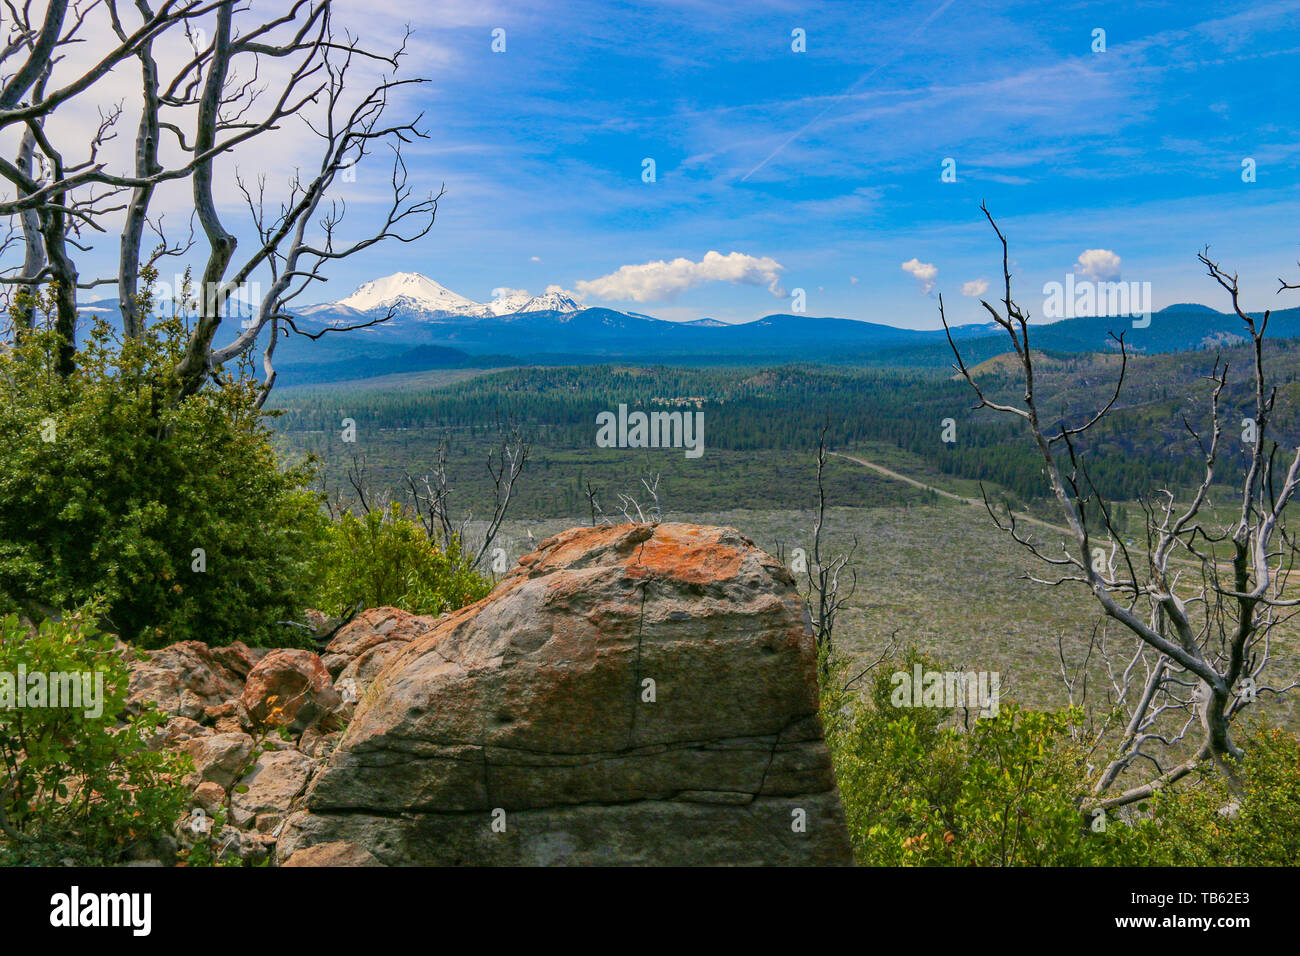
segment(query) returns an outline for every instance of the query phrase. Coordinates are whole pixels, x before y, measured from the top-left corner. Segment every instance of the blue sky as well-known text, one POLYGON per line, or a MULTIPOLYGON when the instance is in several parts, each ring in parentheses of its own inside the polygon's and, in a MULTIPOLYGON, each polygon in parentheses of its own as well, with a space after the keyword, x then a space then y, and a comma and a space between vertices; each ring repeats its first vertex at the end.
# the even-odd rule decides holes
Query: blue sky
MULTIPOLYGON (((480 302, 496 288, 582 290, 586 302, 676 319, 712 316, 736 322, 790 309, 789 290, 805 289, 808 314, 842 316, 913 327, 938 327, 936 292, 943 292, 952 321, 976 321, 982 313, 963 285, 998 279, 999 249, 977 206, 985 198, 1010 238, 1023 303, 1041 316, 1043 283, 1063 280, 1087 249, 1111 252, 1123 280, 1151 282, 1156 308, 1186 300, 1227 307, 1194 258, 1204 243, 1242 276, 1248 308, 1300 304, 1274 295, 1279 274, 1300 281, 1298 215, 1300 2, 983 3, 972 0, 901 0, 889 3, 542 2, 414 4, 383 0, 349 0, 340 18, 358 32, 389 36, 408 20, 416 34, 408 68, 431 79, 392 114, 422 111, 430 137, 407 151, 415 183, 448 188, 433 232, 418 244, 385 246, 338 265, 313 300, 339 300, 361 281, 398 271, 419 271, 480 302), (657 182, 642 182, 642 160, 655 159, 657 182), (495 28, 505 29, 506 52, 490 49, 495 28), (806 53, 791 50, 794 29, 806 32, 806 53), (1256 182, 1242 182, 1242 160, 1256 163, 1256 182), (947 158, 956 162, 956 183, 940 181, 947 158), (1092 52, 1096 29, 1105 30, 1105 52, 1092 52), (730 259, 700 265, 709 251, 730 259), (634 268, 681 258, 673 267, 634 268)), ((363 166, 339 194, 363 214, 388 170, 363 166)))

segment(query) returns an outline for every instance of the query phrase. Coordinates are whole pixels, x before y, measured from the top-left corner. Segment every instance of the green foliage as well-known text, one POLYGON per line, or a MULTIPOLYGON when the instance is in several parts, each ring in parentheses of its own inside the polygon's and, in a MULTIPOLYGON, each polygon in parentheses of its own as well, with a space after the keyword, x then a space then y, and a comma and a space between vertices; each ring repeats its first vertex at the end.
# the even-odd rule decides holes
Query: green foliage
POLYGON ((1161 794, 1151 802, 1157 839, 1152 839, 1148 857, 1149 865, 1214 866, 1294 866, 1300 863, 1300 736, 1282 729, 1257 727, 1240 739, 1246 758, 1224 770, 1205 769, 1193 783, 1161 794), (1231 778, 1237 776, 1235 789, 1231 778))
POLYGON ((1161 792, 1153 800, 1110 812, 1103 829, 1095 829, 1093 816, 1080 810, 1087 795, 1085 755, 1070 734, 1083 715, 1075 709, 1042 713, 1002 702, 997 715, 970 721, 969 730, 953 722, 950 708, 892 706, 890 673, 920 664, 927 670, 943 669, 913 652, 875 672, 861 695, 844 689, 845 666, 834 664, 821 692, 823 720, 857 861, 869 865, 1089 866, 1094 865, 1192 866, 1295 865, 1300 861, 1300 736, 1281 729, 1257 729, 1241 741, 1247 757, 1233 768, 1205 768, 1196 779, 1161 792))
MULTIPOLYGON (((127 666, 109 636, 96 635, 89 624, 92 608, 58 622, 46 621, 32 633, 13 614, 0 618, 0 675, 17 676, 21 665, 27 673, 102 674, 103 697, 93 709, 84 696, 79 707, 15 706, 0 693, 0 761, 4 774, 0 792, 0 864, 55 864, 68 857, 83 865, 101 865, 122 861, 135 847, 149 847, 150 856, 157 854, 156 837, 169 834, 182 812, 189 792, 178 781, 189 768, 187 759, 149 749, 149 742, 164 716, 151 708, 120 723, 128 681, 127 666)), ((60 703, 47 695, 46 704, 60 703)))
POLYGON ((367 607, 394 606, 419 614, 437 614, 464 606, 487 595, 492 583, 476 572, 458 542, 446 550, 439 548, 418 523, 404 516, 400 504, 393 503, 388 510, 373 510, 359 517, 348 511, 330 526, 317 573, 320 588, 315 605, 330 614, 344 614, 360 603, 367 607))
POLYGON ((287 634, 275 623, 297 614, 305 604, 308 571, 323 524, 316 497, 304 489, 311 476, 306 466, 281 471, 250 381, 239 377, 179 401, 174 368, 187 334, 182 318, 157 321, 138 339, 116 344, 109 326, 97 321, 79 348, 77 372, 66 378, 55 373, 56 334, 36 331, 0 358, 0 578, 0 604, 35 617, 103 595, 105 621, 124 639, 156 646, 191 637, 218 645, 235 640, 284 644, 287 634), (204 570, 196 570, 196 548, 204 552, 204 570))
POLYGON ((874 673, 864 694, 843 690, 845 667, 836 665, 823 685, 823 718, 857 861, 865 865, 975 865, 990 866, 1097 865, 1141 862, 1140 845, 1129 828, 1119 824, 1094 833, 1078 807, 1084 796, 1082 755, 1070 738, 1069 728, 1080 716, 1076 711, 1035 712, 1002 701, 995 716, 971 720, 969 730, 953 725, 951 708, 892 706, 890 675, 895 669, 909 671, 919 662, 926 671, 942 669, 912 651, 905 658, 874 673))

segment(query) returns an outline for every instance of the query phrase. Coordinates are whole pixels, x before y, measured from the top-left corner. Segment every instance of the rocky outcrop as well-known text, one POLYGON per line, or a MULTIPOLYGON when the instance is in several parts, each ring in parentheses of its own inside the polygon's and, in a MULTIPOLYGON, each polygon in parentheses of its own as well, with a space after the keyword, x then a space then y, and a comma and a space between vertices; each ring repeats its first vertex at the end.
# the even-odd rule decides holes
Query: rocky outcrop
POLYGON ((207 708, 217 706, 239 696, 243 683, 242 676, 229 664, 242 661, 246 653, 251 660, 249 649, 240 644, 236 650, 224 649, 219 652, 198 641, 184 641, 154 651, 142 652, 131 662, 126 705, 129 710, 137 710, 145 702, 156 704, 159 709, 170 714, 197 720, 203 719, 207 708))
POLYGON ((437 620, 374 614, 337 635, 327 667, 367 684, 347 731, 282 827, 276 856, 297 865, 339 857, 326 846, 391 864, 839 864, 851 862, 848 838, 817 713, 815 649, 795 583, 785 567, 733 530, 673 524, 574 529, 544 542, 483 601, 437 620), (388 622, 407 639, 373 640, 388 622), (382 647, 382 669, 359 663, 382 647))
POLYGON ((189 756, 195 769, 182 781, 193 790, 189 813, 177 829, 183 847, 204 840, 218 857, 263 860, 271 854, 277 829, 323 758, 332 750, 341 733, 329 725, 341 719, 342 699, 319 656, 302 649, 255 649, 239 643, 217 649, 189 640, 150 652, 130 653, 127 710, 136 711, 151 703, 170 716, 158 733, 152 745, 189 756), (219 817, 225 822, 219 834, 214 831, 213 821, 219 817))
MULTIPOLYGON (((195 769, 182 781, 193 790, 188 814, 177 829, 183 846, 206 840, 218 856, 261 860, 268 855, 283 820, 321 762, 334 749, 353 704, 385 664, 407 643, 430 630, 433 622, 393 608, 368 609, 347 623, 318 614, 319 632, 334 635, 322 657, 305 649, 251 648, 240 642, 215 649, 196 641, 181 642, 153 651, 134 651, 123 644, 130 671, 126 708, 134 713, 151 704, 170 717, 157 733, 153 746, 189 756, 195 769), (225 827, 214 837, 212 821, 220 815, 225 827)), ((297 865, 380 865, 363 850, 304 853, 297 865)))

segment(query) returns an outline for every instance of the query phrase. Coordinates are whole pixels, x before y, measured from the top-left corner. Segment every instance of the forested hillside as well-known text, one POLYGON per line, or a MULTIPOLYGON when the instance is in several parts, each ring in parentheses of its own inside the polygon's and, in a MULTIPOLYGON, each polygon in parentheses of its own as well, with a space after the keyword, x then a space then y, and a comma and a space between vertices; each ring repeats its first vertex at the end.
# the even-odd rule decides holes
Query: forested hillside
MULTIPOLYGON (((1016 422, 971 410, 970 390, 949 371, 922 369, 864 370, 805 365, 734 369, 604 365, 572 367, 528 367, 481 374, 466 381, 427 387, 394 376, 381 387, 283 390, 275 396, 282 413, 275 425, 291 451, 318 455, 346 493, 342 476, 356 455, 365 458, 372 476, 393 491, 401 488, 403 473, 426 470, 438 440, 446 438, 466 502, 483 507, 486 477, 477 463, 505 423, 521 427, 531 440, 538 479, 522 483, 515 505, 517 515, 571 515, 585 513, 587 481, 607 492, 635 487, 644 474, 661 472, 673 508, 800 507, 808 500, 807 482, 792 487, 783 470, 815 448, 824 424, 830 446, 843 449, 866 443, 889 444, 919 457, 944 475, 990 482, 1026 502, 1046 494, 1035 453, 1016 422), (611 454, 595 446, 596 416, 621 404, 634 408, 703 411, 705 454, 696 461, 668 448, 611 454), (343 419, 356 422, 356 442, 342 441, 343 419), (945 441, 945 419, 953 419, 952 441, 945 441)), ((1109 417, 1081 444, 1092 479, 1111 498, 1131 501, 1164 485, 1185 486, 1199 477, 1200 456, 1183 420, 1197 422, 1205 410, 1205 380, 1220 355, 1200 352, 1130 358, 1122 397, 1109 417)), ((1047 354, 1039 359, 1038 377, 1055 413, 1074 415, 1107 399, 1121 370, 1118 356, 1047 354)), ((833 473, 844 501, 869 504, 882 494, 907 495, 895 485, 884 493, 838 467, 833 473)), ((1284 392, 1296 389, 1300 358, 1293 339, 1274 344, 1272 360, 1284 392)), ((1221 353, 1234 371, 1224 406, 1249 404, 1241 379, 1250 364, 1239 347, 1221 353)), ((1014 396, 1024 385, 994 360, 978 372, 992 394, 1014 396)), ((1283 435, 1296 433, 1296 419, 1286 408, 1276 426, 1283 435)), ((1240 442, 1224 452, 1241 458, 1240 442)))

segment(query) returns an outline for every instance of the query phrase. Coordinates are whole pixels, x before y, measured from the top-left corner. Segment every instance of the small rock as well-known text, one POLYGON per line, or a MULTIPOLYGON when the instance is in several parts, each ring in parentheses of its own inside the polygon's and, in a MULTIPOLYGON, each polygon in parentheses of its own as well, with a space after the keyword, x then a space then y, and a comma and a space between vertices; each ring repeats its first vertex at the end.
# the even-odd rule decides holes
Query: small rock
POLYGON ((232 672, 241 678, 246 678, 259 659, 267 653, 266 649, 253 650, 241 641, 237 641, 229 645, 212 649, 213 656, 220 661, 232 672))
POLYGON ((241 676, 229 668, 210 648, 198 641, 184 641, 148 653, 129 663, 130 673, 126 703, 127 710, 136 713, 147 703, 153 703, 164 712, 197 720, 205 718, 205 709, 239 697, 242 684, 241 676))
POLYGON ((305 787, 316 765, 316 761, 297 750, 284 750, 264 753, 258 758, 251 771, 238 782, 231 796, 232 820, 242 827, 252 822, 256 815, 269 812, 283 813, 288 811, 294 799, 305 787))
POLYGON ((208 722, 220 733, 245 731, 251 728, 251 723, 246 709, 240 700, 235 699, 205 708, 205 716, 208 722))
POLYGON ((189 785, 205 781, 216 783, 224 789, 229 789, 251 754, 253 745, 251 737, 243 733, 224 733, 192 739, 184 743, 184 751, 190 755, 194 763, 195 771, 185 779, 189 785))
POLYGON ((155 739, 155 746, 178 751, 184 749, 182 745, 191 739, 213 735, 213 730, 200 724, 195 720, 185 717, 173 717, 160 730, 155 739))
POLYGON ((240 859, 246 862, 260 862, 270 857, 275 847, 275 839, 266 834, 243 831, 233 831, 241 834, 237 852, 240 859))
POLYGON ((325 733, 316 728, 309 728, 303 735, 299 743, 299 748, 302 752, 319 761, 327 757, 333 751, 342 735, 342 731, 336 731, 325 733))
MULTIPOLYGON (((330 642, 322 658, 329 672, 337 678, 351 664, 367 652, 380 646, 392 644, 401 647, 431 630, 431 620, 391 607, 366 609, 340 630, 330 642)), ((368 669, 363 677, 367 682, 374 672, 368 669)), ((359 687, 361 693, 365 687, 359 687)))
POLYGON ((225 803, 226 791, 218 784, 212 781, 203 781, 195 790, 191 798, 191 805, 201 808, 209 815, 215 814, 225 803))
POLYGON ((330 842, 318 844, 298 850, 280 865, 287 867, 378 867, 384 865, 366 849, 355 843, 347 842, 330 842))

